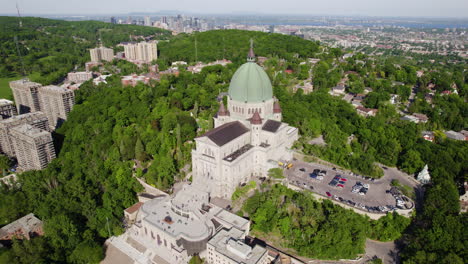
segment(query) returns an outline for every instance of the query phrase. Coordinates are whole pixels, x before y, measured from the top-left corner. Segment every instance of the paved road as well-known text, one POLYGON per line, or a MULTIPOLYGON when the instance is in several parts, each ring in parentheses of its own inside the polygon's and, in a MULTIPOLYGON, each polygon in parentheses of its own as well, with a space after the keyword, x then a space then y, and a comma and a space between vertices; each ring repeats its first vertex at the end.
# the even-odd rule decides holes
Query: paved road
POLYGON ((285 174, 291 184, 292 184, 325 196, 327 191, 336 198, 340 197, 345 200, 345 204, 349 200, 357 204, 374 207, 377 206, 396 206, 395 198, 390 194, 385 192, 391 188, 390 184, 393 179, 397 179, 403 184, 415 187, 417 183, 393 167, 384 169, 384 176, 380 179, 374 181, 366 180, 361 177, 355 176, 346 171, 334 170, 330 167, 325 166, 317 163, 308 163, 300 161, 293 161, 294 167, 288 170, 285 170, 285 174), (360 195, 351 192, 352 187, 358 182, 369 184, 369 189, 367 195, 360 195), (337 173, 347 178, 347 181, 343 188, 333 187, 328 185, 333 178, 337 173), (309 175, 313 170, 317 168, 321 170, 326 170, 327 174, 322 181, 310 178, 309 175), (304 172, 299 169, 305 169, 305 172, 304 172))
POLYGON ((400 261, 397 248, 394 242, 381 242, 368 239, 367 238, 366 245, 366 256, 370 258, 376 256, 381 259, 382 259, 384 264, 389 264, 400 263, 400 261))

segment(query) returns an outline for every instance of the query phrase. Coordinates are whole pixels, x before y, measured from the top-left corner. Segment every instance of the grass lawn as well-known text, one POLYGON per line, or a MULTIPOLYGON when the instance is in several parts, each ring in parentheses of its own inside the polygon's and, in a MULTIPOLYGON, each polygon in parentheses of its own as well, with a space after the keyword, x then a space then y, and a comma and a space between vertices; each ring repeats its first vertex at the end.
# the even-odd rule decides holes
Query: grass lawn
POLYGON ((11 81, 20 79, 20 77, 14 77, 12 78, 0 78, 0 98, 12 99, 13 98, 11 90, 9 86, 9 82, 11 81))

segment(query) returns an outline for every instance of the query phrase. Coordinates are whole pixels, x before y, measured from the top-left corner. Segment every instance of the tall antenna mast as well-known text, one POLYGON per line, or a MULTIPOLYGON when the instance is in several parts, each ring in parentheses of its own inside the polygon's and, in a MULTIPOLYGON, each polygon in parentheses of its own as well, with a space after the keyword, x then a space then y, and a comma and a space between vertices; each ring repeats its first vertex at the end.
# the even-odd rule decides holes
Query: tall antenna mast
POLYGON ((99 37, 100 47, 103 47, 102 35, 101 31, 102 32, 100 28, 99 30, 99 37))
POLYGON ((197 44, 197 40, 195 37, 195 53, 196 63, 198 63, 198 49, 197 44))
POLYGON ((14 40, 16 45, 18 55, 20 59, 22 67, 22 71, 23 77, 26 77, 26 75, 24 63, 22 55, 20 51, 19 44, 18 45, 18 40, 17 36, 14 36, 14 40))
POLYGON ((21 29, 22 25, 22 22, 20 13, 18 3, 16 3, 16 7, 19 20, 19 26, 21 29))

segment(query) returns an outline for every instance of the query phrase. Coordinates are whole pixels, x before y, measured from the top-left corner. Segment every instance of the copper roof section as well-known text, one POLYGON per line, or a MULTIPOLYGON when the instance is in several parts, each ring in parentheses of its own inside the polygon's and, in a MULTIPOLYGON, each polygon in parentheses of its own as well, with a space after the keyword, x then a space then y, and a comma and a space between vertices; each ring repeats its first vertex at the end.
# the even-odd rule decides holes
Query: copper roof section
POLYGON ((267 121, 262 128, 262 130, 268 131, 274 133, 276 132, 281 125, 281 122, 280 122, 273 120, 267 120, 267 121))
POLYGON ((207 137, 217 145, 222 146, 240 136, 248 132, 249 130, 248 128, 244 126, 241 122, 237 121, 233 121, 235 122, 230 122, 209 131, 200 137, 207 137))
POLYGON ((125 212, 130 213, 128 214, 133 214, 135 212, 139 210, 139 209, 143 204, 143 202, 139 202, 137 203, 126 209, 125 208, 125 212))
POLYGON ((279 101, 275 101, 274 103, 273 110, 274 113, 281 113, 282 111, 280 106, 279 101))
POLYGON ((255 112, 250 120, 251 124, 257 125, 262 124, 262 120, 258 112, 259 111, 255 111, 255 112))
POLYGON ((230 114, 230 113, 226 108, 225 110, 224 103, 221 102, 220 107, 217 114, 219 116, 229 116, 230 114))

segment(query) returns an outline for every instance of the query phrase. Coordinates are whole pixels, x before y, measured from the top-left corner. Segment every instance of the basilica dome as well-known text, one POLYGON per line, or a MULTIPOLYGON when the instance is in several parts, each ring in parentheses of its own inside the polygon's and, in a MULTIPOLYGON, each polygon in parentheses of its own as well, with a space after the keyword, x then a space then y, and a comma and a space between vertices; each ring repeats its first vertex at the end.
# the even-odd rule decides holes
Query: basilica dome
POLYGON ((232 100, 236 101, 252 103, 262 102, 268 100, 272 99, 273 95, 271 82, 268 76, 262 67, 258 65, 253 61, 249 61, 241 66, 235 73, 232 78, 229 88, 229 95, 232 100))

